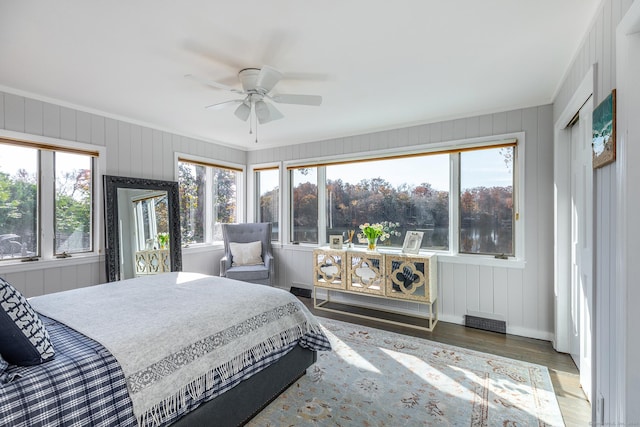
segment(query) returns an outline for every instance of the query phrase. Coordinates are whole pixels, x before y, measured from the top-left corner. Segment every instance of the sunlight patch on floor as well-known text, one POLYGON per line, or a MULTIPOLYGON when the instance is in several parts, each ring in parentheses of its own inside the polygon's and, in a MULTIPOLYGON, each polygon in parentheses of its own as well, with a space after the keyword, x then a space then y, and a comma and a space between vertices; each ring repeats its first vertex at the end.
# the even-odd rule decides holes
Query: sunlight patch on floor
POLYGON ((440 390, 457 390, 464 389, 465 394, 456 393, 458 398, 471 401, 473 392, 464 387, 445 373, 419 358, 415 356, 383 348, 378 349, 427 383, 432 384, 437 383, 440 390))
POLYGON ((323 329, 325 334, 329 338, 334 353, 351 365, 357 368, 357 369, 366 370, 374 373, 381 374, 381 371, 369 362, 369 361, 359 354, 334 334, 324 328, 323 329))

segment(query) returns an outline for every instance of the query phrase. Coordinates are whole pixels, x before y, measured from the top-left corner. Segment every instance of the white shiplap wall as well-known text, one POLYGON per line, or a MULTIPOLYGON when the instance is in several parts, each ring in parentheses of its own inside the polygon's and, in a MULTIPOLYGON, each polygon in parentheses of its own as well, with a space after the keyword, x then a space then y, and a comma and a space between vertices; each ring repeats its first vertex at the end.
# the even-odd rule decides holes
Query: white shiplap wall
POLYGON ((609 363, 613 368, 607 375, 616 379, 607 385, 623 392, 615 401, 605 396, 617 418, 607 417, 607 422, 611 424, 640 424, 640 408, 637 403, 640 399, 640 371, 637 366, 637 362, 640 358, 640 336, 636 330, 640 321, 640 312, 637 308, 640 297, 640 289, 637 285, 637 279, 640 275, 640 265, 635 261, 640 253, 640 224, 637 220, 637 214, 640 209, 640 201, 638 197, 637 184, 640 180, 640 171, 636 166, 640 157, 640 123, 637 119, 640 115, 640 32, 640 3, 635 1, 616 29, 616 47, 617 113, 618 150, 617 157, 617 197, 618 215, 617 264, 616 273, 615 292, 608 291, 613 301, 612 307, 616 307, 614 320, 608 325, 601 322, 602 326, 609 326, 608 330, 602 332, 616 335, 615 342, 624 344, 608 350, 614 363, 609 363))
POLYGON ((634 0, 603 0, 587 33, 572 63, 559 87, 553 104, 554 112, 553 122, 557 120, 568 104, 576 90, 593 64, 597 64, 595 77, 596 83, 595 106, 605 98, 615 86, 616 65, 615 56, 615 31, 616 27, 634 0))
MULTIPOLYGON (((595 421, 602 422, 606 425, 622 425, 625 411, 624 404, 620 397, 620 378, 615 374, 618 367, 619 354, 624 354, 625 345, 618 332, 619 328, 616 320, 619 310, 615 305, 625 298, 620 292, 617 284, 616 269, 618 238, 624 238, 626 233, 616 234, 617 205, 616 192, 617 161, 594 171, 594 199, 595 243, 594 275, 595 303, 594 324, 595 377, 594 409, 595 421), (604 408, 599 401, 601 396, 604 400, 604 408)), ((633 0, 603 0, 570 68, 560 86, 554 104, 554 123, 566 108, 571 98, 591 67, 595 64, 595 83, 594 106, 598 105, 616 86, 616 27, 632 5, 633 0)))
MULTIPOLYGON (((0 92, 0 129, 23 133, 24 139, 29 139, 29 135, 43 136, 74 142, 80 142, 106 147, 106 170, 104 174, 167 180, 175 180, 174 151, 239 164, 246 164, 246 151, 197 140, 144 126, 10 93, 0 92)), ((13 265, 0 264, 0 275, 29 297, 105 282, 104 259, 95 257, 91 259, 74 258, 13 265)), ((187 252, 183 257, 183 265, 193 269, 199 268, 205 273, 210 273, 210 263, 206 262, 207 254, 191 254, 187 252)), ((103 200, 99 200, 98 205, 102 211, 103 200)))
MULTIPOLYGON (((322 158, 339 155, 363 155, 373 151, 384 150, 517 132, 525 132, 525 212, 521 212, 525 225, 525 244, 526 262, 524 267, 499 267, 459 263, 439 262, 439 300, 441 320, 462 323, 467 310, 502 316, 506 320, 509 333, 550 340, 553 329, 553 167, 552 154, 553 150, 552 105, 542 106, 367 134, 265 150, 248 152, 248 165, 292 160, 322 158)), ((297 286, 312 287, 312 257, 308 248, 288 245, 278 250, 278 282, 282 287, 297 286)), ((410 308, 411 304, 404 304, 404 308, 410 308)))

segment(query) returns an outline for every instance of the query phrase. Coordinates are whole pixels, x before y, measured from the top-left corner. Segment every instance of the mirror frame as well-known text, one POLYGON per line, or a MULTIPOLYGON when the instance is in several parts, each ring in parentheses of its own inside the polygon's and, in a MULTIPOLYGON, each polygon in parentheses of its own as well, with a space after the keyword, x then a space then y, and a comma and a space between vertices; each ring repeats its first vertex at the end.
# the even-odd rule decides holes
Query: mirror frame
POLYGON ((168 224, 170 236, 169 250, 170 254, 171 271, 182 271, 180 215, 179 210, 179 190, 178 183, 174 181, 166 181, 150 179, 105 175, 103 176, 104 194, 105 238, 105 260, 107 281, 111 282, 121 280, 120 263, 120 254, 119 250, 120 242, 118 222, 118 189, 122 188, 166 191, 168 203, 168 224))

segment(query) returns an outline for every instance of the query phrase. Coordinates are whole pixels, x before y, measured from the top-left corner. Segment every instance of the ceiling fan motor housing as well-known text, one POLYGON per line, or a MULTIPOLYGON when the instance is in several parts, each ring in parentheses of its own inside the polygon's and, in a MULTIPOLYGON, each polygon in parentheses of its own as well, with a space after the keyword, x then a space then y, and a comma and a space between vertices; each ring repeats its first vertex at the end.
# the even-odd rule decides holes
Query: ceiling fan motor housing
POLYGON ((246 68, 238 72, 238 77, 240 81, 245 92, 256 92, 257 79, 260 73, 260 69, 254 68, 246 68))

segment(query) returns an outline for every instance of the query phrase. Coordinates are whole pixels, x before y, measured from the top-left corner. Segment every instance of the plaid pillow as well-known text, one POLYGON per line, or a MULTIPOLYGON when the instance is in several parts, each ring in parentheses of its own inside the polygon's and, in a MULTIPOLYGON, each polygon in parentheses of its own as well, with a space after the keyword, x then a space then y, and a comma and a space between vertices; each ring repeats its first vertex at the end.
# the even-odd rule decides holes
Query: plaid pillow
POLYGON ((53 359, 54 351, 48 333, 40 319, 23 295, 4 279, 0 278, 0 353, 5 360, 13 365, 27 366, 39 364, 53 359))

